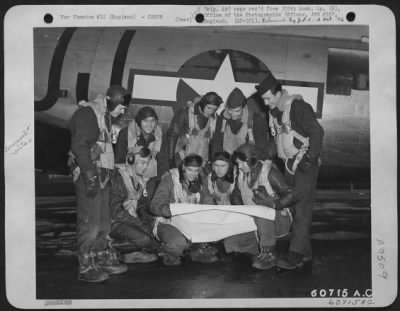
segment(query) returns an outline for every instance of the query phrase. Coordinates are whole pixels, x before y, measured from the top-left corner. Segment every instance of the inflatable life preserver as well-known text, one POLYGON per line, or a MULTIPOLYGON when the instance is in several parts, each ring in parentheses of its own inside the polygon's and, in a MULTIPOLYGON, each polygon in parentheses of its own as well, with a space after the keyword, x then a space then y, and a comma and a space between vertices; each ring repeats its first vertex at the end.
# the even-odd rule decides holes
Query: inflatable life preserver
MULTIPOLYGON (((157 164, 156 155, 160 152, 162 140, 162 132, 161 127, 157 124, 154 130, 155 141, 152 141, 147 148, 151 151, 152 157, 148 166, 144 174, 144 176, 149 178, 157 176, 158 172, 157 171, 157 164)), ((128 155, 130 152, 137 153, 141 148, 141 146, 137 146, 137 142, 141 134, 141 130, 137 123, 134 120, 129 123, 128 128, 128 133, 127 137, 128 143, 128 155)))
POLYGON ((202 129, 200 129, 197 118, 197 116, 194 111, 196 103, 188 102, 187 105, 189 126, 188 131, 185 135, 179 138, 176 146, 175 153, 178 153, 182 160, 187 155, 192 153, 197 154, 202 157, 204 163, 208 162, 209 145, 210 139, 215 131, 216 121, 214 117, 209 117, 206 126, 202 129))
POLYGON ((293 175, 297 168, 298 164, 306 153, 309 147, 309 138, 303 136, 296 131, 291 127, 290 115, 291 107, 293 100, 300 98, 297 94, 289 97, 280 105, 280 109, 283 112, 282 117, 282 121, 280 125, 278 121, 270 112, 269 115, 269 124, 271 131, 271 133, 275 140, 277 147, 278 157, 285 161, 285 165, 288 172, 293 175), (294 137, 302 143, 302 146, 298 149, 294 144, 294 137), (294 158, 294 162, 292 168, 289 168, 287 164, 288 160, 294 158))
POLYGON ((226 119, 230 119, 230 116, 225 109, 223 116, 224 117, 222 123, 221 132, 223 135, 223 150, 224 150, 231 154, 242 144, 246 143, 247 137, 249 142, 255 143, 253 131, 253 113, 249 111, 248 105, 243 108, 241 120, 242 126, 237 134, 233 134, 228 124, 226 119))
POLYGON ((123 202, 123 207, 128 211, 131 216, 137 217, 137 203, 142 194, 147 198, 146 184, 146 180, 142 178, 134 178, 133 173, 124 165, 116 165, 116 169, 117 167, 126 187, 128 196, 124 203, 123 202), (132 178, 136 179, 137 185, 138 185, 138 189, 135 188, 132 181, 132 178))

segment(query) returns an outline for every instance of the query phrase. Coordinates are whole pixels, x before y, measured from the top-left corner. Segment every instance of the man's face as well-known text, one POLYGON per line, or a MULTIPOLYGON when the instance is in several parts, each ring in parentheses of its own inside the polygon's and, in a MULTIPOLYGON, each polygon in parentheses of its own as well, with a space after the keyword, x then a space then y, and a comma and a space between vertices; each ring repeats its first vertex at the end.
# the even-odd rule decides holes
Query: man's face
POLYGON ((261 96, 263 100, 265 105, 269 107, 270 109, 274 109, 278 104, 281 96, 281 92, 277 92, 274 96, 274 94, 272 94, 271 90, 269 90, 261 96))
POLYGON ((217 177, 222 178, 226 175, 229 169, 229 165, 226 161, 220 160, 218 160, 214 162, 212 166, 213 170, 217 176, 217 177))
POLYGON ((157 124, 157 121, 155 117, 149 117, 147 118, 142 120, 140 126, 143 131, 147 134, 149 134, 153 132, 157 124))
POLYGON ((243 111, 243 107, 237 107, 235 108, 227 108, 227 111, 229 115, 230 115, 233 120, 236 120, 241 118, 242 116, 243 111))
POLYGON ((116 118, 121 115, 125 113, 126 107, 120 104, 116 106, 113 111, 110 112, 111 116, 115 118, 116 118))
POLYGON ((199 175, 201 167, 187 166, 183 166, 183 171, 185 176, 187 180, 187 181, 191 182, 197 179, 199 175))
POLYGON ((204 107, 204 109, 203 113, 204 117, 208 118, 214 115, 217 109, 217 106, 208 104, 204 107))
POLYGON ((135 157, 134 170, 136 174, 137 175, 142 177, 147 168, 151 159, 150 156, 146 158, 141 157, 139 154, 136 154, 135 157))
POLYGON ((241 170, 245 173, 249 173, 251 170, 247 162, 245 161, 243 161, 239 159, 236 160, 238 165, 239 170, 241 170))

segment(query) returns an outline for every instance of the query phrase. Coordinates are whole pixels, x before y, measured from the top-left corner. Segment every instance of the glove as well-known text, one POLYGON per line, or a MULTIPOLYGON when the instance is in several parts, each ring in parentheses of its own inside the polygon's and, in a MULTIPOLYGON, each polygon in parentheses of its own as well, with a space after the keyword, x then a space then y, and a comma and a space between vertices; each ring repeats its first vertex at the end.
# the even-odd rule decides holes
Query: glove
POLYGON ((161 211, 161 215, 166 218, 170 218, 172 215, 170 209, 168 205, 164 205, 163 207, 162 205, 161 211))
POLYGON ((200 102, 202 98, 201 96, 196 96, 193 101, 194 104, 196 104, 200 102))
POLYGON ((67 161, 67 165, 69 169, 71 175, 72 173, 73 175, 73 173, 77 166, 78 166, 74 156, 70 155, 69 156, 67 161))
POLYGON ((101 147, 96 143, 97 144, 94 144, 90 151, 90 157, 92 161, 96 161, 100 159, 100 154, 101 156, 102 151, 101 147))
POLYGON ((84 175, 84 181, 86 189, 86 192, 87 196, 91 198, 95 197, 99 190, 99 185, 97 176, 95 172, 91 171, 87 171, 84 175))
POLYGON ((252 200, 258 205, 263 205, 265 206, 274 208, 275 203, 274 202, 274 198, 268 195, 264 187, 263 186, 259 186, 258 188, 253 190, 254 195, 252 200))

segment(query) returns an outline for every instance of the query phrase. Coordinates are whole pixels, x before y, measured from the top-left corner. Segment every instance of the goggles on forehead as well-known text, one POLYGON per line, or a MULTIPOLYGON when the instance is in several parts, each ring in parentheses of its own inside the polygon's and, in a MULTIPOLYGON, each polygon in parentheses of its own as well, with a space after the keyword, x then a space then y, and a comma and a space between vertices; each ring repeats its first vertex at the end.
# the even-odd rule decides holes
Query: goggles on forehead
POLYGON ((248 160, 245 154, 241 152, 236 152, 235 150, 234 154, 234 158, 244 162, 248 160))
POLYGON ((213 161, 211 162, 217 162, 215 161, 221 160, 226 162, 231 163, 231 157, 229 153, 225 151, 218 151, 220 152, 215 152, 213 157, 213 161))

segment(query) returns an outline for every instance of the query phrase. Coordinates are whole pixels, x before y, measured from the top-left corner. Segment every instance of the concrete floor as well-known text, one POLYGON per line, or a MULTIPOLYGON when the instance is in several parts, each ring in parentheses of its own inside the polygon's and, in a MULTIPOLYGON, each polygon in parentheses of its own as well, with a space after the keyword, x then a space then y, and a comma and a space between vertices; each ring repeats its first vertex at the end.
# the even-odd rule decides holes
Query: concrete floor
POLYGON ((112 277, 103 283, 95 284, 84 283, 77 280, 77 263, 74 256, 68 255, 38 256, 37 267, 37 299, 126 299, 213 298, 236 298, 311 297, 312 289, 342 289, 347 288, 349 292, 357 290, 361 292, 371 288, 370 244, 367 239, 360 240, 332 241, 317 241, 313 242, 314 250, 314 256, 312 265, 308 265, 297 271, 260 271, 252 268, 250 258, 243 255, 233 256, 220 253, 220 261, 212 264, 193 263, 188 258, 180 267, 166 267, 159 261, 146 264, 129 264, 129 269, 127 273, 112 277))
MULTIPOLYGON (((250 258, 243 255, 234 256, 225 253, 220 243, 215 244, 219 249, 220 261, 212 264, 193 263, 186 257, 181 267, 166 267, 159 261, 146 264, 130 264, 128 272, 122 275, 112 277, 104 283, 96 284, 88 284, 77 280, 77 261, 75 255, 75 223, 74 197, 37 197, 37 299, 121 299, 222 298, 310 297, 312 289, 346 289, 350 292, 357 290, 362 293, 371 288, 371 250, 370 195, 368 191, 324 191, 317 191, 312 230, 313 262, 301 270, 294 272, 260 271, 252 268, 250 258)), ((282 252, 287 248, 288 242, 287 238, 278 242, 278 251, 282 252)))

